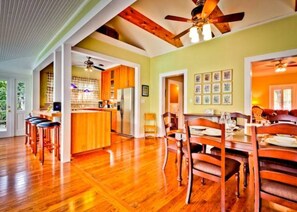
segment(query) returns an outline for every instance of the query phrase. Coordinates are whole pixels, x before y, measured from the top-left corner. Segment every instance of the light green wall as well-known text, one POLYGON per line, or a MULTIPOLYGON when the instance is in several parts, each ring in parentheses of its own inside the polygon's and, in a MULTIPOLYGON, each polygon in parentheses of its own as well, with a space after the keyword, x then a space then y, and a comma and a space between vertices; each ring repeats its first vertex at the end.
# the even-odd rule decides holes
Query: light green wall
POLYGON ((212 108, 218 111, 244 111, 244 58, 247 57, 292 49, 297 48, 297 14, 288 18, 272 22, 259 26, 227 35, 183 49, 157 57, 151 59, 151 63, 150 70, 151 70, 150 83, 151 93, 155 93, 150 98, 151 105, 150 107, 152 112, 157 112, 159 103, 158 92, 159 74, 172 71, 186 69, 188 70, 188 83, 187 87, 188 93, 188 113, 197 113, 202 112, 207 108, 212 108), (210 72, 220 70, 229 69, 233 69, 233 104, 229 106, 221 105, 217 106, 211 105, 206 106, 193 104, 194 90, 194 74, 199 73, 210 72))

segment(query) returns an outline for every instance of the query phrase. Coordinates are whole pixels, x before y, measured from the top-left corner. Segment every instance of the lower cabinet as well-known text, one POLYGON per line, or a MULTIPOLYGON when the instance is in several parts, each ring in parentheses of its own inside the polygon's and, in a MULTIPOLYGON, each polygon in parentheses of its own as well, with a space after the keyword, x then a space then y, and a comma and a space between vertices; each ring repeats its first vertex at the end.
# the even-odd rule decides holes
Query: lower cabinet
POLYGON ((111 113, 108 111, 76 111, 71 113, 71 150, 72 154, 80 153, 106 147, 111 145, 111 113))

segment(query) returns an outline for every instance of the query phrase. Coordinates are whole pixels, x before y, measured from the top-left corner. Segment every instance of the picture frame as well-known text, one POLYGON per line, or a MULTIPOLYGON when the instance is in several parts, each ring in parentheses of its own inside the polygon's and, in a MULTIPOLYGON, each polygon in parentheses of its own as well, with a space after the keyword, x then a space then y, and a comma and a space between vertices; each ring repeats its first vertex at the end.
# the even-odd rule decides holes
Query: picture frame
POLYGON ((201 105, 201 95, 196 95, 194 96, 195 98, 194 104, 199 105, 201 105))
POLYGON ((149 96, 149 86, 147 85, 142 85, 142 96, 147 97, 149 96))
POLYGON ((221 95, 219 94, 213 94, 212 97, 212 104, 216 105, 221 104, 221 95))
POLYGON ((204 83, 208 83, 211 82, 211 73, 204 73, 203 76, 203 81, 204 83))
POLYGON ((221 93, 221 83, 213 83, 212 86, 212 93, 216 93, 215 94, 221 93))
POLYGON ((223 82, 222 85, 222 92, 225 93, 231 93, 232 91, 232 82, 223 82))
POLYGON ((203 95, 203 104, 207 105, 211 104, 211 96, 209 95, 203 95))
POLYGON ((195 74, 194 77, 195 84, 203 82, 202 81, 202 74, 195 74))
POLYGON ((210 94, 211 92, 211 84, 203 84, 203 94, 210 94))
POLYGON ((198 84, 194 86, 194 93, 197 94, 201 94, 202 85, 198 84))
POLYGON ((222 97, 222 104, 227 105, 231 105, 232 103, 232 94, 223 94, 222 97))
POLYGON ((220 82, 221 80, 221 71, 215 71, 217 72, 213 72, 212 75, 212 82, 220 82))
POLYGON ((226 69, 228 70, 223 70, 222 73, 222 81, 231 81, 232 79, 232 69, 226 69))

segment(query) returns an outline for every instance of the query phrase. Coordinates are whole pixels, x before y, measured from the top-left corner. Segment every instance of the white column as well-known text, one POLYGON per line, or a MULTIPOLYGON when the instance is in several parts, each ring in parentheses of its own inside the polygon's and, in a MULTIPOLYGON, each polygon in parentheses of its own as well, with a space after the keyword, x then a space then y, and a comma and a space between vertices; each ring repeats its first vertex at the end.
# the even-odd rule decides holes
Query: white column
POLYGON ((61 154, 61 162, 69 162, 71 158, 71 90, 70 88, 72 71, 71 68, 71 45, 69 44, 63 44, 62 47, 62 51, 61 55, 62 59, 61 84, 62 97, 61 100, 62 113, 61 122, 61 144, 60 148, 61 154))
POLYGON ((54 72, 53 77, 54 75, 54 80, 53 101, 56 102, 61 102, 61 52, 56 50, 54 53, 54 72))
POLYGON ((35 110, 39 110, 40 106, 40 71, 36 69, 34 70, 33 71, 33 81, 32 79, 33 84, 32 88, 33 92, 32 99, 32 109, 35 110))

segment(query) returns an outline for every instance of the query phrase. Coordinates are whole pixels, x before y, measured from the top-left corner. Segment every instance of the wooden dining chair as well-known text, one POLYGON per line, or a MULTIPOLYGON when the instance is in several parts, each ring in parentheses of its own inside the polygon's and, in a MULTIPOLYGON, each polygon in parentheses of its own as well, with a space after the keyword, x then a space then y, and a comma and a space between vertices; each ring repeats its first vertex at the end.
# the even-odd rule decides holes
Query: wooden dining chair
MULTIPOLYGON (((228 149, 227 148, 225 153, 227 158, 235 159, 236 160, 243 164, 243 171, 244 177, 243 181, 244 183, 244 187, 248 186, 247 185, 247 178, 249 170, 248 167, 248 159, 249 157, 248 152, 244 152, 239 150, 228 149)), ((234 113, 230 113, 230 115, 231 119, 236 120, 236 125, 241 128, 244 128, 244 124, 242 123, 250 123, 251 119, 251 116, 236 112, 232 112, 234 113)), ((211 153, 213 154, 220 155, 221 153, 220 149, 215 147, 211 148, 211 153)))
POLYGON ((157 129, 156 114, 154 113, 145 113, 144 116, 144 135, 145 137, 153 135, 155 136, 153 137, 157 137, 157 129))
MULTIPOLYGON (((176 114, 171 113, 169 112, 165 112, 162 116, 164 129, 165 131, 164 139, 165 151, 165 156, 162 169, 164 170, 166 167, 168 159, 168 153, 170 152, 175 153, 175 157, 177 156, 177 152, 176 135, 175 136, 177 129, 178 131, 178 123, 176 114)), ((194 152, 197 152, 202 150, 202 146, 197 144, 192 147, 194 152)), ((187 159, 187 150, 186 146, 183 146, 182 153, 187 159)), ((175 163, 177 160, 178 159, 175 159, 175 163)))
POLYGON ((186 204, 189 204, 191 196, 193 183, 193 175, 200 176, 203 180, 204 178, 220 183, 221 185, 221 211, 225 211, 225 193, 226 189, 225 182, 229 179, 234 175, 236 176, 236 196, 239 197, 239 174, 240 164, 238 161, 225 157, 225 124, 220 124, 206 119, 199 118, 193 119, 185 121, 186 133, 186 138, 189 155, 189 172, 187 193, 186 200, 186 204), (199 136, 191 134, 190 128, 194 126, 202 126, 208 128, 213 128, 221 131, 221 137, 214 137, 202 135, 199 136), (205 151, 197 153, 193 153, 190 146, 197 143, 204 145, 208 145, 217 147, 222 151, 220 156, 207 153, 205 151))
POLYGON ((279 114, 281 115, 267 116, 267 120, 271 122, 272 123, 286 122, 294 124, 297 124, 297 117, 295 116, 294 116, 287 114, 279 114))
POLYGON ((261 211, 262 198, 263 199, 297 210, 297 157, 296 150, 293 149, 280 147, 271 145, 267 146, 268 145, 263 146, 259 144, 258 134, 266 134, 270 135, 281 134, 285 134, 297 136, 297 125, 295 125, 284 123, 269 125, 271 126, 252 127, 252 138, 253 152, 255 187, 255 200, 254 204, 255 211, 261 211), (272 162, 277 161, 282 164, 280 170, 275 166, 266 166, 267 159, 272 162), (292 169, 283 169, 287 166, 295 167, 292 169), (262 161, 266 161, 263 166, 262 161))

